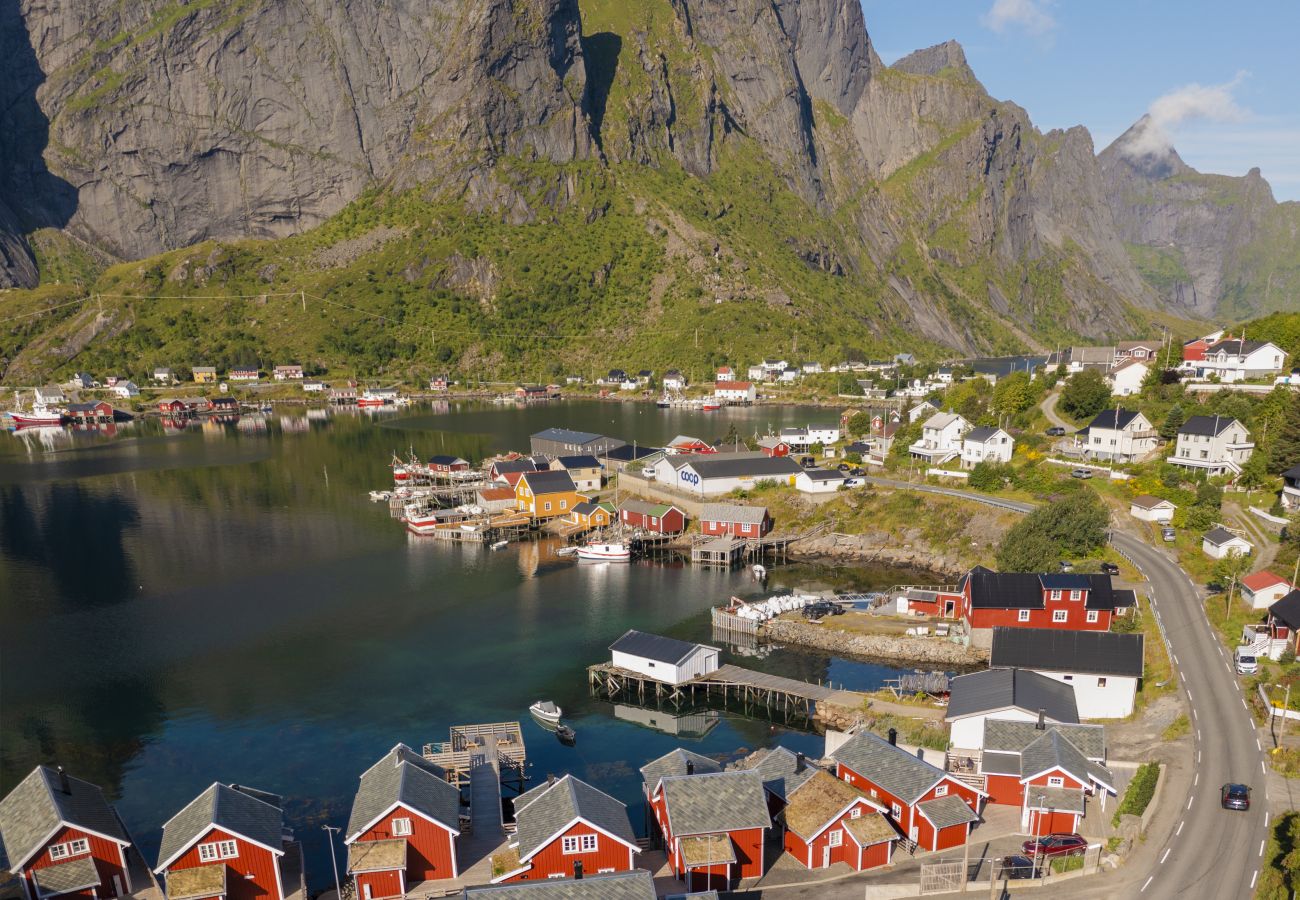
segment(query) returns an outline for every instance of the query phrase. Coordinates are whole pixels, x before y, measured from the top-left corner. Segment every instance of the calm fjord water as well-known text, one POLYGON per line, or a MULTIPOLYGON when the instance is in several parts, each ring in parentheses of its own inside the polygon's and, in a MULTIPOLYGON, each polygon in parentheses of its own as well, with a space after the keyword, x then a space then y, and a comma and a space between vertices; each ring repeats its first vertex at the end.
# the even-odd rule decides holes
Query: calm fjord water
MULTIPOLYGON (((747 574, 698 571, 678 565, 588 566, 550 560, 540 545, 522 542, 499 552, 412 537, 365 493, 390 484, 386 465, 390 451, 453 452, 477 461, 486 453, 527 446, 527 435, 551 425, 598 431, 653 445, 681 433, 720 438, 734 421, 740 434, 834 418, 835 410, 761 408, 710 414, 629 404, 578 402, 522 408, 476 405, 416 409, 374 419, 354 413, 310 420, 301 409, 257 420, 169 432, 157 421, 137 422, 113 435, 0 435, 0 795, 40 762, 56 763, 105 787, 150 860, 164 821, 213 781, 245 783, 286 796, 289 823, 306 842, 310 881, 319 888, 332 880, 320 823, 344 824, 359 774, 394 744, 443 740, 452 723, 522 719, 534 776, 572 771, 628 803, 640 828, 638 766, 682 742, 703 753, 731 752, 774 743, 819 752, 821 739, 734 716, 680 723, 613 706, 587 697, 584 666, 607 657, 606 645, 630 626, 707 641, 709 606, 757 588, 747 574), (565 748, 527 719, 526 706, 540 696, 558 701, 579 733, 577 748, 565 748), (669 732, 689 726, 706 733, 684 739, 669 732)), ((744 663, 796 677, 875 687, 894 670, 793 650, 744 663)), ((835 574, 799 565, 775 571, 772 586, 848 577, 858 586, 885 585, 906 576, 890 569, 835 574)))

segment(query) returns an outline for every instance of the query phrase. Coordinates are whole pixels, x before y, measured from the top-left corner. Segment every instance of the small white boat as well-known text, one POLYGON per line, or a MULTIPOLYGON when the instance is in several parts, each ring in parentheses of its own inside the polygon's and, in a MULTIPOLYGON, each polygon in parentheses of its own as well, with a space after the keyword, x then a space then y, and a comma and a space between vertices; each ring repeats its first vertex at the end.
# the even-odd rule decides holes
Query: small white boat
POLYGON ((503 549, 507 547, 509 542, 506 540, 498 540, 490 545, 490 549, 495 550, 499 550, 503 549))
POLYGON ((540 700, 533 703, 529 708, 530 714, 541 722, 553 726, 558 725, 563 711, 554 702, 547 700, 540 700))
POLYGON ((576 555, 578 552, 578 547, 567 546, 559 548, 555 552, 556 557, 568 557, 576 555))
POLYGON ((766 579, 767 575, 767 569, 761 564, 754 564, 752 567, 752 571, 755 578, 760 581, 766 579))
POLYGON ((375 502, 379 502, 389 500, 392 495, 392 492, 380 490, 374 490, 369 493, 370 499, 375 502))
POLYGON ((620 542, 613 543, 594 543, 578 546, 577 555, 579 559, 586 560, 616 562, 623 562, 630 561, 631 551, 629 546, 620 542))

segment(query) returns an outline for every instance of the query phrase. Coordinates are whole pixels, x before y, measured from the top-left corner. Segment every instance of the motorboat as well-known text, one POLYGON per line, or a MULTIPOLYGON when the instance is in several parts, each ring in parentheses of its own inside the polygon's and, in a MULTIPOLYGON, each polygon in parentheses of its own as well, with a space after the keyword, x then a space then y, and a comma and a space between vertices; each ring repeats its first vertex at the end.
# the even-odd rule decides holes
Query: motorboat
POLYGON ((706 412, 717 411, 721 408, 721 404, 715 401, 705 401, 702 406, 702 410, 706 412))
POLYGON ((761 564, 754 564, 752 567, 752 571, 755 578, 760 581, 766 580, 767 575, 767 568, 761 564))
POLYGON ((43 404, 35 404, 30 412, 11 411, 7 414, 15 427, 57 426, 62 424, 62 412, 57 409, 52 409, 43 404))
POLYGON ((565 558, 575 556, 578 552, 578 547, 570 546, 558 548, 555 552, 556 556, 565 558))
POLYGON ((616 562, 623 562, 630 561, 631 555, 631 549, 627 544, 620 542, 612 543, 593 543, 581 545, 577 548, 577 555, 580 560, 616 562))
POLYGON ((552 727, 559 726, 562 712, 561 708, 550 700, 538 700, 529 707, 530 714, 541 723, 552 727))
POLYGON ((573 746, 576 742, 576 733, 574 729, 567 725, 558 722, 556 729, 556 733, 557 737, 561 743, 567 746, 573 746))
POLYGON ((490 544, 490 549, 495 550, 499 550, 503 549, 507 547, 509 543, 507 540, 499 540, 490 544))

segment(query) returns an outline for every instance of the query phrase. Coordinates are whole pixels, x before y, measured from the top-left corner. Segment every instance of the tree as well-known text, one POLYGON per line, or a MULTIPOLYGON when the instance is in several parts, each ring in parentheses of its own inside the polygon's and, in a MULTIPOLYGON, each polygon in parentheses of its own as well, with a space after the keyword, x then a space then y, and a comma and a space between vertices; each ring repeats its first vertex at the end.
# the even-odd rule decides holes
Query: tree
POLYGON ((1000 414, 1015 414, 1029 409, 1035 402, 1035 394, 1028 372, 1016 371, 1000 379, 994 389, 992 408, 1000 414))
POLYGON ((871 415, 864 411, 859 411, 850 416, 847 423, 847 428, 849 433, 855 435, 864 435, 869 433, 871 428, 871 415))
POLYGON ((1109 513, 1104 503, 1090 490, 1082 490, 1064 499, 1038 508, 1012 527, 1003 538, 997 553, 997 564, 1002 571, 1043 571, 1052 567, 1062 554, 1087 555, 1105 544, 1109 513))
POLYGON ((1173 441, 1176 437, 1179 430, 1185 422, 1187 417, 1185 412, 1180 404, 1173 404, 1159 430, 1160 437, 1167 441, 1173 441))
POLYGON ((1300 393, 1293 394, 1281 415, 1281 419, 1270 440, 1269 467, 1272 472, 1279 473, 1286 470, 1300 462, 1300 393))
POLYGON ((1071 377, 1063 389, 1060 402, 1061 407, 1065 412, 1078 418, 1089 418, 1096 415, 1108 407, 1111 401, 1111 391, 1100 371, 1096 369, 1086 369, 1071 377))
POLYGON ((1012 470, 1010 466, 988 461, 981 461, 975 465, 970 474, 968 481, 969 486, 976 490, 987 492, 997 491, 1003 487, 1006 479, 1012 475, 1012 470))
POLYGON ((1232 603, 1240 578, 1250 571, 1253 561, 1249 555, 1236 553, 1231 553, 1214 564, 1213 574, 1216 582, 1224 588, 1224 597, 1225 603, 1224 614, 1225 622, 1229 617, 1232 603))

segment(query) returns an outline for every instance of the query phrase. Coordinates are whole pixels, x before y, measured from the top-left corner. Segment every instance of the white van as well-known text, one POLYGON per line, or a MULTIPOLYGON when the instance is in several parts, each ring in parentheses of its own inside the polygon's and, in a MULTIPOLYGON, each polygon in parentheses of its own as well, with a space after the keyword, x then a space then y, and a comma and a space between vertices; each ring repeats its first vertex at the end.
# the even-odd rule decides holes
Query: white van
POLYGON ((1257 658, 1249 648, 1244 646, 1239 646, 1234 651, 1234 660, 1236 673, 1242 675, 1247 675, 1256 674, 1259 668, 1257 658))

